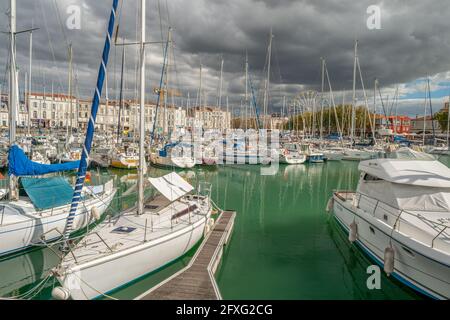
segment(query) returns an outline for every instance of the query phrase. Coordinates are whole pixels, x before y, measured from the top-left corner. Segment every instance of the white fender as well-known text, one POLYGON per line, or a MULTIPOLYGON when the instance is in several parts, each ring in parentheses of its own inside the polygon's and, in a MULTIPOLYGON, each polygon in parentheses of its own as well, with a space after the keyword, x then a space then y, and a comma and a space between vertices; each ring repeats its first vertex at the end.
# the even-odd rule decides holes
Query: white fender
POLYGON ((328 201, 326 208, 327 213, 328 212, 331 212, 333 208, 334 204, 334 197, 331 197, 328 201))
POLYGON ((96 221, 100 220, 101 217, 99 211, 97 207, 93 206, 91 209, 91 217, 93 217, 96 221))
POLYGON ((53 288, 52 292, 51 293, 52 297, 56 300, 68 300, 70 297, 70 292, 69 290, 58 286, 58 287, 53 288))
POLYGON ((388 277, 394 271, 395 253, 394 249, 392 247, 388 247, 385 249, 384 256, 384 270, 388 277))
POLYGON ((349 237, 349 241, 353 243, 354 242, 357 240, 357 225, 355 221, 354 221, 350 224, 349 237))
POLYGON ((205 224, 204 235, 205 237, 211 230, 209 224, 207 224, 209 223, 205 224))

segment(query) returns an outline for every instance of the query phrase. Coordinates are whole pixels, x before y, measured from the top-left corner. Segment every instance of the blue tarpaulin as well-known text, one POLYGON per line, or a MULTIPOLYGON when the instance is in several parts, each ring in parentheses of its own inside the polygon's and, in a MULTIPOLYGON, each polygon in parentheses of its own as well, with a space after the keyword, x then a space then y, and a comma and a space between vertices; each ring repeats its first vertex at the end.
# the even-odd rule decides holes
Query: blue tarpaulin
POLYGON ((39 210, 44 210, 65 205, 71 202, 73 194, 73 188, 64 177, 33 178, 23 177, 21 179, 22 185, 28 196, 34 205, 39 210))
POLYGON ((32 161, 27 157, 22 149, 16 145, 14 145, 10 148, 8 157, 9 167, 9 174, 16 176, 35 176, 58 172, 67 171, 79 168, 80 161, 69 162, 60 164, 56 164, 50 165, 37 163, 32 161))

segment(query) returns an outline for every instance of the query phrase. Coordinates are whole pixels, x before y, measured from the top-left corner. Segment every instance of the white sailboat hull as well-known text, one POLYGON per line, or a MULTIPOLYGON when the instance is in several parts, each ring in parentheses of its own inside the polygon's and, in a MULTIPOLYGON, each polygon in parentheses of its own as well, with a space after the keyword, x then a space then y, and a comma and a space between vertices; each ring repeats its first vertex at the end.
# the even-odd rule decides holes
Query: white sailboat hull
POLYGON ((152 153, 150 157, 151 163, 158 166, 172 167, 181 168, 191 168, 195 166, 196 162, 194 158, 190 157, 162 157, 153 153, 152 153))
POLYGON ((59 277, 58 279, 62 286, 69 291, 72 299, 79 300, 94 299, 121 287, 135 280, 164 266, 182 256, 187 252, 202 238, 207 220, 209 215, 194 223, 177 231, 164 236, 106 256, 84 264, 78 265, 66 271, 64 278, 59 277))
POLYGON ((364 211, 356 208, 350 204, 341 200, 334 194, 333 209, 334 215, 336 219, 347 232, 351 223, 355 221, 357 225, 357 238, 356 242, 378 265, 384 265, 384 250, 392 243, 395 253, 394 271, 392 276, 415 290, 420 292, 425 295, 438 299, 450 299, 450 261, 449 257, 443 254, 439 255, 433 254, 431 249, 418 250, 420 244, 409 237, 394 233, 391 237, 388 229, 372 216, 364 211))
MULTIPOLYGON (((70 209, 70 204, 60 207, 39 212, 28 213, 19 213, 11 217, 5 218, 0 226, 0 256, 7 255, 19 251, 24 250, 34 245, 42 245, 43 241, 50 242, 60 238, 63 234, 70 209)), ((80 202, 74 221, 74 232, 86 227, 93 221, 91 209, 96 206, 98 214, 103 214, 111 202, 115 194, 115 188, 113 190, 104 194, 86 201, 84 205, 80 202)), ((21 203, 16 202, 14 207, 19 208, 21 203)), ((28 201, 25 205, 32 206, 28 201)), ((0 211, 0 219, 2 214, 0 211)))
POLYGON ((325 157, 327 161, 339 161, 343 159, 344 155, 342 152, 335 152, 323 151, 324 157, 325 157))
POLYGON ((349 150, 345 150, 343 155, 342 160, 351 161, 357 161, 368 160, 372 158, 372 154, 366 151, 354 149, 347 149, 349 150))
POLYGON ((296 156, 288 154, 287 155, 281 154, 280 155, 280 163, 285 164, 289 164, 293 165, 298 164, 302 164, 306 162, 306 156, 304 155, 298 155, 296 156))

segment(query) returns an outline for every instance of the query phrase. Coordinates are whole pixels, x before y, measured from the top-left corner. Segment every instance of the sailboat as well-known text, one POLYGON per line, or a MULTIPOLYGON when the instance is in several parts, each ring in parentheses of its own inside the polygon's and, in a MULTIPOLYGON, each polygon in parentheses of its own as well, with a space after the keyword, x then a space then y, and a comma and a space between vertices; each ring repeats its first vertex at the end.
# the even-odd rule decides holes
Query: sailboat
MULTIPOLYGON (((122 213, 115 219, 102 223, 92 230, 83 240, 73 247, 67 246, 68 252, 63 258, 59 266, 52 270, 61 286, 53 289, 53 296, 57 298, 90 299, 106 295, 116 289, 162 267, 186 253, 201 239, 211 220, 210 185, 201 185, 196 195, 192 193, 195 189, 175 172, 159 178, 148 178, 149 183, 160 193, 150 199, 144 200, 144 176, 145 162, 144 145, 145 115, 144 111, 145 97, 145 0, 141 0, 140 75, 140 118, 138 188, 138 198, 136 206, 122 213)), ((114 0, 103 57, 102 65, 106 65, 109 51, 109 42, 112 36, 118 0, 114 0)), ((104 72, 101 67, 98 79, 102 79, 104 72)), ((98 84, 101 90, 102 80, 98 84)))
MULTIPOLYGON (((14 41, 16 6, 15 0, 11 0, 11 31, 13 35, 11 42, 10 94, 9 106, 10 128, 8 158, 9 188, 8 194, 9 200, 0 202, 0 233, 2 241, 0 243, 0 256, 23 250, 35 245, 61 238, 65 225, 65 220, 69 214, 72 187, 66 179, 60 176, 53 176, 49 177, 44 175, 72 170, 77 166, 78 162, 55 165, 47 165, 31 161, 16 143, 16 123, 17 101, 15 97, 18 89, 15 79, 15 45, 14 41), (21 183, 27 196, 19 195, 19 183, 21 183)), ((109 205, 116 192, 111 181, 103 185, 94 187, 86 187, 81 191, 80 198, 83 206, 73 212, 74 228, 68 235, 89 225, 94 219, 98 219, 109 205)))
POLYGON ((182 168, 180 169, 188 168, 192 168, 196 165, 196 161, 193 155, 194 145, 178 142, 168 143, 161 148, 154 150, 150 153, 150 160, 153 165, 165 167, 182 168))
POLYGON ((139 157, 136 151, 133 147, 127 146, 126 146, 122 149, 115 149, 111 158, 111 167, 115 168, 124 169, 137 169, 137 168, 139 164, 139 157))

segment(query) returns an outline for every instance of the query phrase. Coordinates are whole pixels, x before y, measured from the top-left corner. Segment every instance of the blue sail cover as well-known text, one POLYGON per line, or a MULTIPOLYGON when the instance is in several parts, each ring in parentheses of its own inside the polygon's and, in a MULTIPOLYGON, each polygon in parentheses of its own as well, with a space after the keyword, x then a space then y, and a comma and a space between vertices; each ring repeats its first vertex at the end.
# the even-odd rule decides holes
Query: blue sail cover
POLYGON ((18 145, 14 145, 10 148, 8 157, 9 167, 9 174, 19 177, 20 176, 35 176, 58 172, 73 170, 79 168, 80 161, 68 162, 69 163, 56 164, 50 165, 37 163, 32 161, 27 157, 22 149, 18 145))
POLYGON ((22 186, 35 207, 39 210, 43 210, 57 207, 69 204, 71 201, 73 193, 73 188, 64 177, 34 178, 25 177, 21 178, 22 186))

